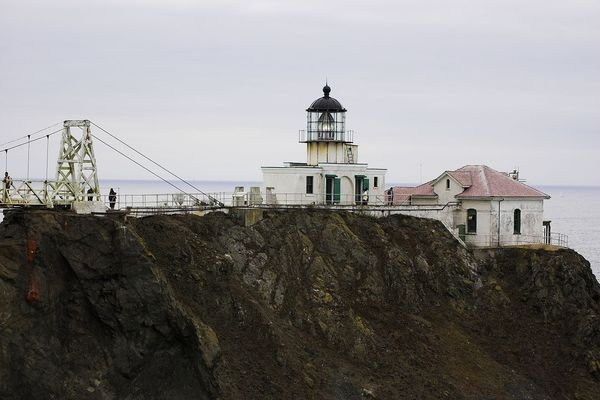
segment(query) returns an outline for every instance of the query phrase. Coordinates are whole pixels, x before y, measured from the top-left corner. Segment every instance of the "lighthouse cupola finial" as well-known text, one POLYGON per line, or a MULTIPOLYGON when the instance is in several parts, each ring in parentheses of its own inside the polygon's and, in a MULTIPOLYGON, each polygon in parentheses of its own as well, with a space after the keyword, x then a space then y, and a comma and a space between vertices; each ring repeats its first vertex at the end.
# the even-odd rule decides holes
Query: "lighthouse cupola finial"
POLYGON ((331 92, 331 88, 328 86, 327 81, 325 85, 323 88, 324 97, 327 98, 329 98, 329 93, 331 92))

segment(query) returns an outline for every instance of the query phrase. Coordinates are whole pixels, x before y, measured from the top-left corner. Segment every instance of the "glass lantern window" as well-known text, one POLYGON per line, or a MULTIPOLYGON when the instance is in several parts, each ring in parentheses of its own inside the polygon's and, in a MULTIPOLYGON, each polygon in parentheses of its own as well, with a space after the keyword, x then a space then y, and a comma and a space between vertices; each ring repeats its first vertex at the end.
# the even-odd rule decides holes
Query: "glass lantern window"
POLYGON ((345 122, 345 112, 313 111, 309 111, 307 117, 307 141, 346 141, 345 122))

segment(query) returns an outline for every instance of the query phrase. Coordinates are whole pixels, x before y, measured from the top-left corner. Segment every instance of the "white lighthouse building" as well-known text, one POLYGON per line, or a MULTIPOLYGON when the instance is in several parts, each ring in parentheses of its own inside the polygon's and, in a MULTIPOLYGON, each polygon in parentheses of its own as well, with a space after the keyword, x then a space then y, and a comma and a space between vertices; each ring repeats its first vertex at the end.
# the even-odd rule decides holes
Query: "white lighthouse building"
POLYGON ((327 84, 323 89, 323 96, 314 101, 307 109, 307 128, 299 132, 299 142, 306 144, 306 162, 287 162, 281 167, 262 166, 263 183, 267 196, 266 200, 268 204, 329 205, 354 205, 385 204, 385 175, 388 170, 381 168, 369 168, 367 164, 358 162, 358 146, 353 141, 353 132, 346 130, 346 110, 338 100, 330 96, 331 88, 327 84))

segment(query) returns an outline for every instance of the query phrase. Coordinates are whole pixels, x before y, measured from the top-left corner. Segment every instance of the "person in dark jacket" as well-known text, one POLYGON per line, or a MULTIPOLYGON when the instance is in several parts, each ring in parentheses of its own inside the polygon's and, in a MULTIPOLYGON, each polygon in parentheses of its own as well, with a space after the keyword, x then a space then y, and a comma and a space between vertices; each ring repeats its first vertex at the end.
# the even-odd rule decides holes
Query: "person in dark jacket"
POLYGON ((111 188, 109 194, 109 202, 111 210, 113 210, 115 206, 117 195, 113 188, 111 188))

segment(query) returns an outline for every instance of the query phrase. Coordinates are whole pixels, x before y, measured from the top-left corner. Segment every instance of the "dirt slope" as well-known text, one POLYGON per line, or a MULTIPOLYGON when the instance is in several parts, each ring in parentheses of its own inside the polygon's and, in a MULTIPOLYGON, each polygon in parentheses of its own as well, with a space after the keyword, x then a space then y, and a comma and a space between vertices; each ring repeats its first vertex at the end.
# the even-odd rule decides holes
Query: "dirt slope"
POLYGON ((0 228, 0 399, 522 399, 597 399, 600 392, 600 288, 585 260, 574 252, 515 249, 473 255, 460 246, 439 222, 402 216, 376 219, 358 215, 316 211, 268 213, 263 221, 246 228, 233 217, 217 213, 206 216, 161 216, 124 220, 53 212, 35 212, 8 214, 0 228))

